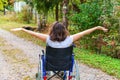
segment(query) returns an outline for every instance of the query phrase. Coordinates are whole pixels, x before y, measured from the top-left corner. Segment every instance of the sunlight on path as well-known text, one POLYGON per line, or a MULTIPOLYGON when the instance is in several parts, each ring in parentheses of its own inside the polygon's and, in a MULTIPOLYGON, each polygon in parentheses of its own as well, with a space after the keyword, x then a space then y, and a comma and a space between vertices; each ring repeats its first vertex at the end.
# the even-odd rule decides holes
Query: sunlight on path
POLYGON ((1 53, 0 51, 0 80, 7 80, 8 78, 7 74, 8 76, 9 74, 10 68, 9 64, 5 61, 4 57, 1 53), (8 66, 9 66, 9 67, 8 68, 8 66))
POLYGON ((38 55, 41 51, 41 47, 38 46, 33 44, 33 43, 26 41, 23 39, 21 39, 6 31, 2 30, 0 30, 0 37, 1 37, 4 39, 0 41, 3 43, 0 43, 1 47, 0 45, 0 51, 3 51, 3 53, 0 53, 0 54, 4 56, 1 56, 0 57, 2 57, 1 60, 2 58, 4 59, 0 61, 1 67, 5 68, 3 70, 5 71, 1 71, 0 74, 2 77, 0 80, 28 80, 32 78, 32 80, 35 80, 35 74, 37 73, 38 61, 38 55), (4 64, 5 62, 6 66, 2 65, 2 64, 4 64), (7 79, 2 78, 4 77, 7 79), (4 60, 4 62, 2 61, 4 60))

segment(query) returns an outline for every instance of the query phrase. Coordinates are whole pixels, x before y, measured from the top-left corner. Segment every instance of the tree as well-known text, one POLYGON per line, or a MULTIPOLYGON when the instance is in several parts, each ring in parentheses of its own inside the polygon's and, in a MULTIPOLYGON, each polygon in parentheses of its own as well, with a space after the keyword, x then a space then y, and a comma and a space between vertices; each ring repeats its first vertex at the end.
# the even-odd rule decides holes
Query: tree
POLYGON ((59 20, 59 16, 58 18, 59 14, 58 15, 59 11, 59 6, 58 8, 59 4, 56 4, 55 9, 56 18, 55 16, 57 22, 59 20))
POLYGON ((68 8, 69 0, 63 0, 63 23, 67 29, 68 25, 68 18, 66 16, 68 12, 68 8))
POLYGON ((8 0, 8 3, 9 5, 13 5, 15 1, 16 0, 8 0))
MULTIPOLYGON (((59 12, 60 8, 59 10, 60 4, 62 4, 62 8, 63 18, 63 23, 67 28, 68 24, 68 21, 67 16, 66 16, 68 12, 68 8, 69 0, 34 0, 32 1, 34 6, 38 13, 39 18, 38 19, 44 18, 42 19, 44 20, 37 20, 42 22, 39 22, 39 23, 44 22, 45 22, 46 18, 47 14, 48 16, 48 11, 50 10, 54 10, 55 8, 55 17, 56 21, 59 21, 59 12)), ((39 24, 38 24, 39 26, 38 25, 39 29, 42 29, 40 27, 43 27, 39 24)), ((26 0, 24 1, 28 2, 30 1, 26 0)))
POLYGON ((42 22, 39 22, 38 27, 38 29, 41 29, 43 27, 41 26, 43 21, 43 26, 45 26, 46 22, 46 17, 48 13, 48 11, 52 9, 53 10, 56 5, 56 20, 58 20, 58 4, 63 0, 33 0, 33 3, 35 8, 38 12, 38 14, 39 18, 37 19, 41 19, 42 17, 42 20, 37 20, 42 22))
POLYGON ((28 9, 30 16, 29 16, 31 20, 33 16, 33 11, 34 5, 32 1, 33 0, 23 0, 27 3, 25 4, 28 4, 29 8, 28 9))
POLYGON ((3 10, 3 4, 2 0, 0 0, 0 10, 3 10))
POLYGON ((4 12, 4 16, 6 14, 5 9, 7 5, 8 7, 8 0, 0 0, 0 10, 3 10, 4 12))

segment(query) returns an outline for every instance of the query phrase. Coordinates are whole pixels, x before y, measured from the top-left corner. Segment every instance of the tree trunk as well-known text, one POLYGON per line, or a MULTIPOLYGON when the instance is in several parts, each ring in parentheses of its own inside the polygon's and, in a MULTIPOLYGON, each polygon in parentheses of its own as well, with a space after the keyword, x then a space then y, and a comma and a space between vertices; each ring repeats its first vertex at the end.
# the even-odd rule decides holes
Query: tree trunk
POLYGON ((119 21, 119 31, 118 36, 119 34, 118 40, 119 38, 118 42, 120 43, 120 18, 119 21))
POLYGON ((27 22, 29 25, 31 18, 30 11, 30 7, 28 5, 27 13, 26 17, 27 15, 27 22))
POLYGON ((56 21, 58 21, 59 16, 58 12, 59 14, 58 9, 58 4, 56 4, 56 8, 55 12, 56 16, 55 14, 56 18, 56 21))
POLYGON ((34 15, 35 19, 35 23, 37 23, 37 14, 36 9, 34 15))
POLYGON ((67 19, 66 15, 68 12, 68 6, 69 0, 64 0, 63 3, 63 23, 67 29, 68 25, 68 17, 67 19))
POLYGON ((62 9, 63 11, 63 5, 64 4, 60 3, 60 7, 59 14, 60 18, 64 17, 62 16, 63 12, 62 9))
POLYGON ((37 21, 38 29, 36 30, 40 31, 41 29, 41 25, 40 14, 37 14, 37 21))
POLYGON ((30 18, 32 21, 33 17, 33 9, 34 8, 30 7, 30 18))
POLYGON ((45 15, 41 16, 43 17, 42 20, 42 24, 41 28, 46 27, 46 16, 45 15))
POLYGON ((4 7, 4 15, 6 15, 5 6, 4 7))

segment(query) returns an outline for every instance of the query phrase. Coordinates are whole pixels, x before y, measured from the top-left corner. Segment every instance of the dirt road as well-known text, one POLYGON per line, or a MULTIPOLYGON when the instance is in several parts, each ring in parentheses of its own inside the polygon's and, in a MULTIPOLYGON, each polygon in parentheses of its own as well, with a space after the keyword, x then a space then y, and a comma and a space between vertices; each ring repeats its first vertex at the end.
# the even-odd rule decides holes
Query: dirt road
MULTIPOLYGON (((27 41, 23 39, 18 37, 7 31, 0 29, 0 80, 35 80, 35 74, 37 73, 38 59, 38 54, 42 53, 41 52, 41 48, 42 50, 43 48, 37 45, 36 45, 29 41, 27 41)), ((85 65, 81 64, 80 65, 80 76, 81 80, 119 80, 115 78, 116 77, 110 76, 100 70, 91 68, 85 65)))

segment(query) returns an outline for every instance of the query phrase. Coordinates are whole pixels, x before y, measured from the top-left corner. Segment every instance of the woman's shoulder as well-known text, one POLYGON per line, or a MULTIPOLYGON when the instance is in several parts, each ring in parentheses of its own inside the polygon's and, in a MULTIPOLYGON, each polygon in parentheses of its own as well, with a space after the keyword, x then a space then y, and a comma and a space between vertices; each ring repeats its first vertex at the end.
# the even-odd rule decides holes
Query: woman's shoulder
POLYGON ((69 37, 68 35, 66 39, 72 40, 73 42, 73 36, 70 35, 69 37))
POLYGON ((63 41, 66 43, 72 43, 73 41, 73 37, 71 36, 67 36, 65 40, 63 41))
POLYGON ((50 46, 56 48, 64 48, 70 46, 73 42, 73 40, 71 36, 67 36, 65 40, 60 42, 56 41, 54 41, 50 40, 50 35, 47 39, 46 43, 50 46))
MULTIPOLYGON (((64 41, 67 40, 72 39, 74 38, 70 35, 69 37, 68 35, 64 41)), ((48 34, 47 40, 50 40, 50 36, 48 34)))

